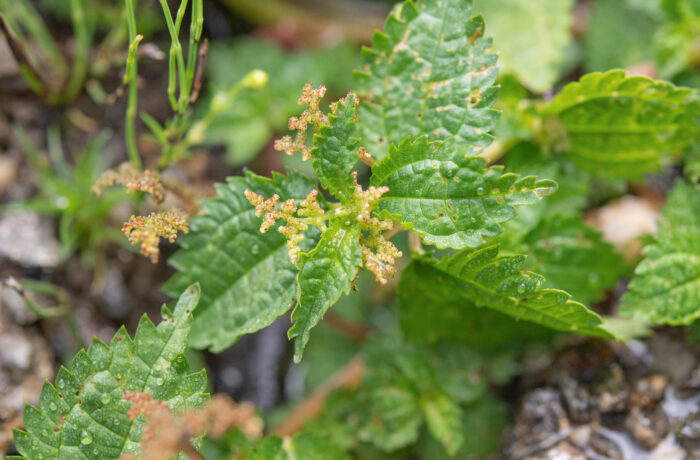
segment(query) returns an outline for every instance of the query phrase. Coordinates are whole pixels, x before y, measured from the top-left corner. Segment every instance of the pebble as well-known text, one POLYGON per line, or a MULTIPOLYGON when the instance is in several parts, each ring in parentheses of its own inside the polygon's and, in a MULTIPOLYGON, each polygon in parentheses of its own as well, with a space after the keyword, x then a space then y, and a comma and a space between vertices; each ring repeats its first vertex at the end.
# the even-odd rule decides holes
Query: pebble
POLYGON ((41 217, 35 213, 24 211, 13 211, 0 216, 0 256, 25 266, 49 268, 55 267, 60 262, 59 251, 59 243, 54 233, 54 229, 50 220, 41 217))

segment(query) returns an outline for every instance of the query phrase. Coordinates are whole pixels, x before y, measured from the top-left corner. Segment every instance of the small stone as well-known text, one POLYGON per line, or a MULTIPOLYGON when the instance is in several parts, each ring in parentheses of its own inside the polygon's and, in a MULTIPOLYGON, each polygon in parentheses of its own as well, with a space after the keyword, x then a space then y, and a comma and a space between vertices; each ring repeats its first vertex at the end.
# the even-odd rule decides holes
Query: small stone
MULTIPOLYGON (((13 184, 17 177, 18 163, 15 159, 9 156, 0 156, 0 193, 4 192, 9 186, 13 184)), ((0 138, 2 135, 2 127, 4 121, 0 117, 0 138)))
POLYGON ((625 420, 625 428, 630 435, 639 443, 648 449, 652 449, 658 445, 666 436, 669 433, 670 425, 668 420, 660 406, 653 408, 649 408, 635 407, 631 409, 629 414, 625 420))
POLYGON ((16 211, 4 214, 0 218, 0 257, 4 257, 25 266, 50 268, 56 266, 60 262, 59 253, 59 243, 56 237, 50 220, 44 219, 35 213, 23 211, 16 211))

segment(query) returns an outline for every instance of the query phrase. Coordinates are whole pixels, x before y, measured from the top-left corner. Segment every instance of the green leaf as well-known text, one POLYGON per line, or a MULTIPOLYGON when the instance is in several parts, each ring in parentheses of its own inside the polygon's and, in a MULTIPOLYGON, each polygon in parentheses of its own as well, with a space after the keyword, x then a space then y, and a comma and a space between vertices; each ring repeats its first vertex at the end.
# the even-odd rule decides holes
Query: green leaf
POLYGON ((555 215, 544 219, 517 244, 511 244, 510 248, 529 254, 526 264, 527 268, 543 275, 546 279, 545 286, 558 288, 567 291, 578 301, 587 304, 601 299, 605 291, 615 285, 621 276, 628 272, 622 256, 616 253, 612 245, 602 240, 601 234, 590 227, 578 216, 564 217, 555 215))
POLYGON ((413 443, 419 438, 421 428, 425 425, 436 440, 448 451, 454 453, 462 446, 464 434, 461 405, 470 403, 481 397, 488 386, 483 378, 483 364, 478 355, 463 347, 453 345, 430 348, 405 342, 397 336, 387 334, 370 342, 365 351, 367 369, 365 379, 356 397, 359 416, 359 438, 387 452, 391 452, 413 443))
POLYGON ((289 259, 285 237, 274 227, 266 233, 260 233, 261 219, 255 216, 255 207, 248 202, 244 195, 246 188, 267 198, 277 193, 282 201, 289 199, 303 200, 316 185, 312 180, 295 173, 285 176, 274 173, 271 180, 249 173, 244 177, 230 178, 226 184, 216 184, 219 197, 203 203, 205 213, 191 220, 191 233, 179 239, 182 248, 168 262, 179 271, 164 285, 164 291, 172 296, 194 280, 202 283, 202 300, 196 316, 191 338, 192 347, 207 348, 218 353, 233 344, 242 335, 254 332, 267 326, 291 307, 296 296, 296 269, 289 259))
POLYGON ((350 93, 345 101, 338 102, 336 114, 328 114, 329 125, 321 125, 319 132, 313 139, 314 147, 311 152, 313 168, 322 186, 329 191, 337 198, 342 201, 348 199, 352 192, 354 184, 351 174, 354 166, 358 159, 358 150, 360 146, 360 141, 357 137, 357 110, 355 106, 356 96, 350 93))
POLYGON ((252 453, 251 460, 326 460, 330 459, 345 460, 350 460, 348 454, 332 444, 327 440, 310 433, 302 433, 291 438, 287 438, 283 439, 276 436, 271 436, 263 440, 256 449, 252 453))
POLYGON ((464 440, 463 435, 462 412, 460 406, 453 400, 446 395, 438 393, 432 398, 422 400, 422 406, 428 428, 433 436, 442 443, 446 450, 451 455, 456 454, 460 448, 464 440))
POLYGON ((663 219, 659 226, 659 232, 655 239, 654 243, 644 248, 643 253, 645 257, 636 268, 634 277, 630 283, 629 290, 622 298, 621 314, 648 321, 654 324, 687 325, 695 321, 700 315, 697 300, 700 295, 700 190, 689 184, 677 181, 666 205, 663 210, 663 219))
POLYGON ((455 137, 455 147, 478 154, 493 140, 489 133, 494 127, 499 114, 491 108, 497 96, 497 89, 493 85, 497 76, 496 55, 489 52, 492 40, 483 38, 484 26, 481 16, 471 16, 471 4, 468 0, 414 1, 407 0, 387 18, 383 32, 377 31, 372 39, 372 48, 364 48, 362 54, 363 70, 356 72, 356 82, 361 98, 360 114, 363 144, 378 159, 384 158, 391 144, 397 144, 408 136, 428 135, 439 140, 455 137))
POLYGON ((433 244, 440 248, 450 247, 455 248, 476 247, 484 243, 484 237, 495 236, 501 232, 500 224, 515 216, 515 205, 532 204, 556 187, 556 183, 548 180, 538 180, 532 176, 521 178, 515 174, 502 172, 502 166, 486 168, 486 159, 465 154, 463 149, 451 142, 429 142, 425 136, 414 141, 406 138, 398 147, 392 146, 387 156, 373 167, 371 182, 373 186, 389 186, 389 191, 382 196, 378 204, 384 215, 390 217, 419 234, 426 243, 433 244))
POLYGON ((694 0, 679 0, 675 1, 662 1, 664 20, 663 24, 655 38, 656 43, 657 59, 659 63, 659 75, 663 78, 670 79, 675 77, 685 69, 693 69, 697 61, 697 52, 695 44, 700 26, 700 4, 694 0))
POLYGON ((156 327, 144 314, 132 341, 124 327, 117 332, 109 345, 95 339, 87 351, 82 350, 74 356, 69 369, 61 367, 56 378, 56 385, 45 382, 39 400, 39 409, 29 406, 25 406, 24 419, 25 431, 15 430, 15 446, 23 458, 34 460, 51 460, 60 458, 84 460, 97 459, 117 459, 126 454, 138 455, 140 451, 140 439, 145 421, 140 417, 132 421, 125 416, 132 404, 122 399, 126 391, 150 392, 154 399, 165 400, 174 411, 200 406, 209 397, 205 393, 207 384, 204 371, 194 374, 187 374, 188 364, 184 356, 187 345, 187 337, 192 325, 192 313, 198 302, 200 292, 198 285, 192 285, 182 294, 172 312, 163 306, 163 321, 156 327))
POLYGON ((398 289, 399 303, 399 318, 402 331, 408 339, 426 343, 433 343, 445 341, 457 341, 478 349, 487 351, 520 346, 524 343, 547 340, 553 336, 551 330, 528 321, 521 320, 517 321, 512 317, 489 308, 481 308, 462 294, 462 282, 458 279, 447 275, 442 271, 437 269, 431 261, 416 257, 402 272, 398 289), (494 334, 493 330, 498 330, 498 334, 494 334))
MULTIPOLYGON (((598 315, 581 304, 570 299, 570 295, 562 290, 540 288, 544 281, 540 275, 530 272, 523 272, 522 268, 525 262, 525 256, 518 255, 506 256, 498 256, 498 246, 475 250, 465 250, 437 261, 429 257, 420 258, 421 262, 432 266, 439 274, 441 283, 449 285, 459 299, 479 307, 492 309, 520 320, 530 321, 556 330, 593 336, 611 338, 610 334, 600 327, 601 320, 598 315)), ((426 289, 433 289, 436 284, 424 285, 426 289)), ((405 298, 405 294, 400 294, 401 298, 405 298)))
POLYGON ((584 67, 587 72, 604 71, 615 68, 624 68, 647 62, 653 65, 654 55, 654 35, 657 24, 652 15, 638 5, 634 5, 628 0, 598 0, 592 4, 588 25, 583 41, 583 49, 584 67))
POLYGON ((373 389, 367 397, 365 404, 368 411, 359 429, 358 435, 360 439, 366 442, 370 442, 380 449, 390 452, 413 443, 418 439, 419 431, 424 421, 423 415, 418 399, 407 382, 403 381, 388 382, 380 387, 373 389))
POLYGON ((605 175, 630 179, 639 179, 643 174, 658 171, 663 163, 669 160, 663 155, 681 151, 689 145, 698 134, 698 128, 695 119, 700 113, 700 105, 694 91, 687 88, 679 88, 668 83, 639 76, 625 77, 625 71, 616 70, 605 73, 594 73, 586 75, 578 82, 568 84, 556 98, 542 112, 551 118, 544 122, 560 126, 564 137, 557 143, 564 144, 569 156, 582 168, 605 175))
POLYGON ((499 52, 499 63, 502 73, 514 74, 526 87, 535 92, 542 93, 550 89, 559 80, 569 60, 573 43, 571 29, 573 22, 573 0, 502 0, 498 1, 474 0, 474 10, 483 14, 489 29, 489 34, 494 37, 494 50, 499 52))
POLYGON ((318 323, 328 309, 344 294, 349 293, 362 261, 362 252, 359 244, 360 230, 358 222, 344 218, 335 218, 330 221, 317 246, 311 252, 300 254, 298 279, 299 291, 299 301, 292 314, 293 325, 288 332, 289 339, 296 337, 295 345, 294 362, 300 362, 312 328, 318 323))
POLYGON ((489 454, 496 453, 501 446, 501 436, 503 429, 506 425, 508 412, 506 404, 495 398, 486 396, 468 405, 463 407, 461 424, 464 441, 461 447, 455 455, 450 455, 445 452, 444 446, 429 436, 422 437, 418 444, 419 458, 434 460, 444 460, 454 458, 464 459, 481 458, 489 458, 489 454))

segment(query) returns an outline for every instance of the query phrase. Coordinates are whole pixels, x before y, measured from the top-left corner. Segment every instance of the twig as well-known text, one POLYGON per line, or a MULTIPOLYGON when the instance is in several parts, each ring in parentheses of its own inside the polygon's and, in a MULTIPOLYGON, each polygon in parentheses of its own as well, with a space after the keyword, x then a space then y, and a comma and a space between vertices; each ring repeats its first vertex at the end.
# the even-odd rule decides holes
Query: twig
POLYGON ((360 161, 371 168, 372 167, 376 164, 376 160, 373 159, 373 158, 362 155, 360 155, 359 159, 361 160, 360 161))
POLYGON ((189 442, 185 441, 186 442, 182 442, 182 450, 185 454, 189 460, 206 460, 206 458, 192 446, 189 442))
POLYGON ((271 433, 280 436, 289 436, 300 430, 308 421, 318 416, 323 409, 327 397, 335 390, 341 388, 355 388, 360 385, 365 371, 365 365, 361 357, 356 356, 317 388, 305 399, 298 404, 284 419, 271 430, 271 433))
POLYGON ((384 239, 388 241, 401 231, 406 231, 406 229, 400 225, 394 222, 394 226, 388 231, 383 234, 384 239))
POLYGON ((199 96, 201 89, 204 71, 204 67, 206 55, 208 51, 209 42, 208 39, 205 39, 199 51, 198 57, 197 68, 194 80, 193 86, 192 93, 190 97, 189 102, 191 104, 195 103, 199 96))
POLYGON ((361 342, 365 341, 372 329, 364 325, 350 322, 346 320, 336 313, 329 310, 325 315, 323 319, 325 323, 344 335, 356 341, 361 342))
POLYGON ((190 32, 187 62, 187 68, 184 77, 184 87, 181 87, 180 102, 180 110, 184 111, 187 107, 191 98, 192 85, 195 78, 195 68, 202 54, 197 52, 203 31, 204 16, 203 13, 203 0, 192 0, 190 32))

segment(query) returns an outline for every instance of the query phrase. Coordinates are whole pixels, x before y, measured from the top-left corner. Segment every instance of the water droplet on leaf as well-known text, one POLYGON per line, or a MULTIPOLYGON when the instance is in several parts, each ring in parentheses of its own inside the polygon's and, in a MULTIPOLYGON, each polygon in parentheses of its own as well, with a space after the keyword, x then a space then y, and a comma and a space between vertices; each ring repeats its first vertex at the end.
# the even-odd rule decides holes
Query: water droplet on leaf
POLYGON ((80 440, 81 444, 86 445, 87 445, 91 444, 93 440, 89 433, 87 431, 83 430, 81 434, 81 438, 80 440))

